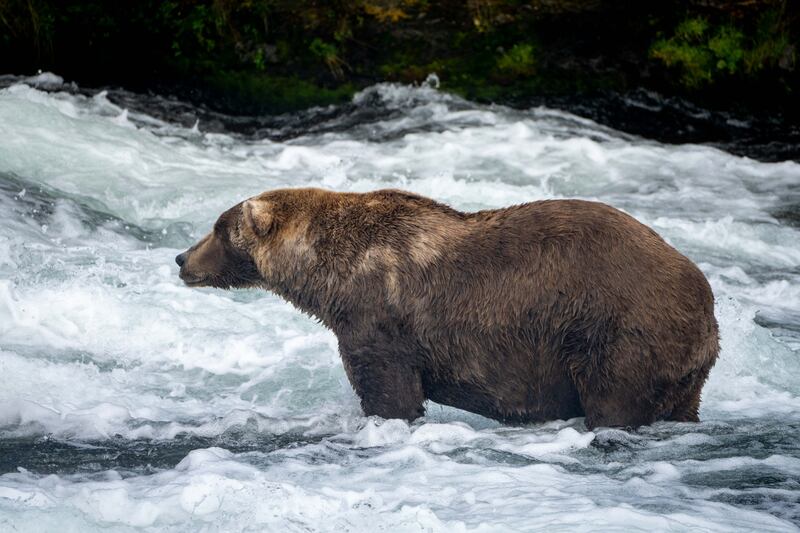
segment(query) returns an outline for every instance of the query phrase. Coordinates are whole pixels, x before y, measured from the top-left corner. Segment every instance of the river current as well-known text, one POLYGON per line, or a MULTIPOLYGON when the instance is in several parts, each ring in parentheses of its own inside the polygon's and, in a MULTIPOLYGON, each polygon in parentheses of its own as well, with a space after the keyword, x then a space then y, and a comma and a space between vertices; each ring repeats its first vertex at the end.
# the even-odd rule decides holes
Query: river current
POLYGON ((549 531, 797 531, 800 524, 800 164, 793 162, 762 163, 703 145, 667 145, 622 133, 566 112, 542 107, 524 110, 474 104, 437 91, 432 83, 417 87, 383 84, 361 91, 349 104, 280 117, 230 118, 169 99, 117 91, 87 91, 46 73, 35 78, 2 77, 0 93, 0 530, 5 531, 549 531), (704 391, 700 424, 660 423, 631 432, 615 429, 586 430, 581 419, 510 427, 465 412, 429 403, 426 417, 413 423, 364 417, 343 370, 334 335, 269 292, 184 288, 172 258, 208 231, 222 210, 265 189, 314 185, 348 192, 394 187, 421 193, 467 211, 542 199, 572 197, 605 201, 644 221, 701 267, 714 289, 723 350, 704 391))

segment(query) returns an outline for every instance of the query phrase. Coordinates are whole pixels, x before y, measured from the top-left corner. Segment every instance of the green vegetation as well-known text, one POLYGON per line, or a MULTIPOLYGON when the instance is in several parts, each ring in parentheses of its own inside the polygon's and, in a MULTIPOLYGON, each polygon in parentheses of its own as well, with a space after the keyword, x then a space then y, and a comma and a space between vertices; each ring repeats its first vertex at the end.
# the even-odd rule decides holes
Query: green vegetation
POLYGON ((535 64, 536 64, 533 45, 525 43, 521 43, 513 46, 509 51, 502 54, 497 61, 497 68, 502 72, 511 74, 517 77, 529 76, 535 73, 535 64))
POLYGON ((784 0, 625 3, 593 0, 465 0, 447 3, 417 0, 114 0, 0 0, 0 73, 50 70, 83 83, 118 83, 141 88, 184 85, 227 111, 279 112, 344 100, 358 88, 383 80, 419 83, 431 72, 439 74, 443 89, 483 100, 514 101, 541 94, 565 94, 602 89, 622 90, 641 85, 664 91, 698 92, 738 87, 741 81, 789 98, 800 81, 795 63, 800 8, 784 0))
POLYGON ((745 77, 754 77, 758 72, 778 66, 782 58, 787 57, 793 69, 795 52, 780 12, 776 10, 770 10, 761 15, 754 29, 737 27, 732 22, 714 25, 706 19, 698 17, 687 18, 678 25, 670 38, 656 40, 650 51, 651 56, 661 61, 669 67, 680 68, 682 83, 689 88, 696 88, 718 82, 722 77, 738 75, 745 77))
POLYGON ((316 37, 310 44, 309 49, 314 56, 320 59, 324 62, 336 79, 344 79, 344 67, 346 64, 340 57, 336 46, 325 42, 316 37))
POLYGON ((332 88, 324 87, 296 77, 257 75, 239 71, 220 71, 203 78, 209 94, 221 108, 233 110, 246 114, 256 114, 266 111, 279 111, 305 109, 309 107, 343 103, 349 100, 356 91, 352 84, 346 83, 332 88))

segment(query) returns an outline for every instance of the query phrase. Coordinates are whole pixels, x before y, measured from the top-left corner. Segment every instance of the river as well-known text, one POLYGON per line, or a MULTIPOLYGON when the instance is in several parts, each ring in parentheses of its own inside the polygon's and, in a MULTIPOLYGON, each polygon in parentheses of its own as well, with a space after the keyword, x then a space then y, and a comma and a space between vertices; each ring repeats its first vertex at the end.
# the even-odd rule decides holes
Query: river
POLYGON ((91 92, 46 74, 31 79, 3 76, 0 103, 0 531, 533 531, 753 531, 797 531, 800 524, 800 164, 790 161, 763 163, 700 144, 670 145, 623 133, 567 112, 541 107, 524 110, 474 104, 435 90, 435 80, 420 87, 380 84, 358 93, 350 104, 279 117, 230 118, 176 100, 115 90, 91 92), (421 193, 468 211, 548 198, 574 197, 608 202, 649 225, 701 267, 714 289, 722 352, 704 391, 700 424, 658 423, 632 433, 612 428, 587 431, 581 419, 515 427, 429 402, 426 417, 413 423, 364 417, 341 365, 334 335, 269 292, 184 288, 172 258, 207 232, 222 210, 265 189, 314 185, 348 192, 394 187, 421 193))

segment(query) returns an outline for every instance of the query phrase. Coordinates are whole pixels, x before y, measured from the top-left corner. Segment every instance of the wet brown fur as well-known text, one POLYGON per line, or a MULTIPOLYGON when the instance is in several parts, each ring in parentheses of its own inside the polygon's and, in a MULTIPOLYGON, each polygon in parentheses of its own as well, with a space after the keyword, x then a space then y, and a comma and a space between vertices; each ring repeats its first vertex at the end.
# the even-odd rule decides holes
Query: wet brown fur
POLYGON ((185 254, 180 276, 189 284, 228 287, 260 286, 272 291, 319 319, 337 335, 345 369, 367 415, 411 419, 422 416, 426 398, 503 421, 521 423, 585 416, 586 426, 641 426, 659 420, 696 421, 702 386, 718 355, 718 333, 711 290, 702 272, 650 229, 631 217, 605 204, 575 200, 549 200, 466 214, 427 198, 394 189, 361 194, 331 192, 316 188, 269 191, 231 208, 220 217, 213 232, 185 254))

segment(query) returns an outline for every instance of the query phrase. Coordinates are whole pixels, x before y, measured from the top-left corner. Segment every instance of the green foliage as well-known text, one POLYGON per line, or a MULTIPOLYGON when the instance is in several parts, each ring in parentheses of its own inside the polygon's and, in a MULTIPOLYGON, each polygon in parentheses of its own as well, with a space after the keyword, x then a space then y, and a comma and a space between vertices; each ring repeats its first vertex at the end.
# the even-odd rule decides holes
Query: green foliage
POLYGON ((177 3, 165 1, 162 5, 162 16, 172 19, 176 24, 176 31, 171 48, 176 57, 199 51, 207 54, 213 52, 217 44, 217 30, 219 23, 215 16, 214 12, 208 5, 193 5, 188 12, 180 16, 177 3))
POLYGON ((338 57, 338 50, 334 45, 327 43, 319 38, 315 38, 309 46, 309 50, 316 56, 324 60, 327 60, 333 58, 338 57))
POLYGON ((717 32, 708 42, 708 47, 716 59, 715 67, 719 71, 726 71, 731 74, 738 71, 745 53, 744 44, 744 34, 738 29, 731 26, 721 26, 717 32))
POLYGON ((339 55, 338 49, 334 45, 324 41, 319 38, 315 38, 309 46, 309 51, 315 56, 323 60, 335 78, 340 79, 344 77, 343 67, 345 64, 339 55))
POLYGON ((497 61, 497 67, 501 72, 510 74, 516 77, 522 77, 534 74, 536 65, 536 60, 533 45, 528 43, 519 43, 514 45, 511 49, 501 55, 497 61))
POLYGON ((675 32, 675 36, 684 41, 695 41, 699 40, 708 32, 709 24, 707 20, 703 18, 689 18, 680 23, 676 28, 675 32))
POLYGON ((711 81, 712 77, 713 52, 708 48, 708 37, 709 23, 703 18, 689 18, 680 23, 675 30, 675 35, 669 39, 659 39, 652 47, 650 52, 652 56, 662 61, 669 67, 680 67, 682 71, 681 82, 688 87, 697 87, 711 81))
POLYGON ((266 56, 264 48, 257 48, 253 53, 251 57, 252 64, 258 71, 262 71, 266 70, 266 56))
POLYGON ((673 23, 673 8, 654 3, 635 3, 636 17, 618 21, 619 13, 596 0, 470 0, 466 2, 435 2, 425 0, 136 0, 0 0, 0 70, 18 72, 47 68, 82 82, 107 83, 208 83, 231 92, 231 100, 247 94, 264 108, 279 109, 278 98, 285 98, 287 107, 328 102, 352 91, 351 83, 363 86, 385 79, 415 84, 434 71, 440 76, 443 88, 484 100, 515 98, 533 94, 575 92, 605 88, 623 89, 649 81, 630 65, 646 67, 648 57, 677 72, 683 85, 693 89, 743 80, 776 80, 786 88, 796 87, 794 41, 798 20, 786 0, 752 0, 709 9, 694 6, 679 24, 673 23), (795 78, 774 76, 779 69, 795 78), (270 92, 268 101, 260 93, 270 92))
POLYGON ((676 27, 673 36, 667 39, 658 39, 650 49, 650 56, 663 62, 666 66, 678 68, 681 73, 681 83, 688 88, 696 88, 716 82, 723 75, 751 76, 764 68, 775 65, 789 47, 790 43, 788 32, 782 27, 780 13, 775 10, 765 12, 760 18, 755 31, 748 31, 730 23, 714 25, 704 18, 687 18, 676 27))
POLYGON ((651 47, 651 55, 665 63, 669 67, 679 66, 682 71, 681 80, 684 85, 694 88, 710 81, 712 76, 709 66, 712 58, 708 50, 702 47, 682 42, 677 42, 673 39, 667 40, 660 39, 651 47))
POLYGON ((743 58, 746 71, 751 74, 757 73, 765 68, 775 65, 784 55, 792 66, 795 61, 795 52, 791 45, 789 33, 783 26, 780 12, 776 10, 766 12, 760 17, 757 26, 753 47, 748 50, 743 58))

